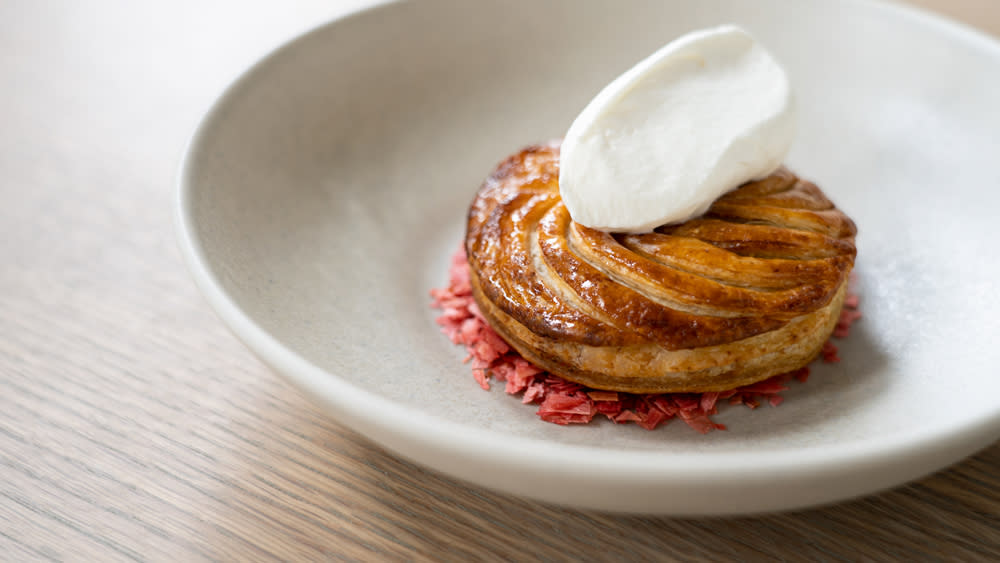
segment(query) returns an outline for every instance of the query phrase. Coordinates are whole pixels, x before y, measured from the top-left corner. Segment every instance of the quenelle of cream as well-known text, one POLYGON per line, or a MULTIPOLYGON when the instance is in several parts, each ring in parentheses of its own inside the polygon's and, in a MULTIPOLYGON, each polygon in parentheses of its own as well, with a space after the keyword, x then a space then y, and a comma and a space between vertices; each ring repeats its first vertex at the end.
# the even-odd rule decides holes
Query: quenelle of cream
POLYGON ((560 159, 560 194, 573 220, 585 226, 610 232, 643 233, 665 224, 680 223, 703 214, 718 197, 748 181, 765 177, 781 166, 795 135, 795 109, 789 79, 783 68, 750 34, 738 27, 728 25, 687 34, 665 46, 608 84, 573 122, 564 139, 560 159))

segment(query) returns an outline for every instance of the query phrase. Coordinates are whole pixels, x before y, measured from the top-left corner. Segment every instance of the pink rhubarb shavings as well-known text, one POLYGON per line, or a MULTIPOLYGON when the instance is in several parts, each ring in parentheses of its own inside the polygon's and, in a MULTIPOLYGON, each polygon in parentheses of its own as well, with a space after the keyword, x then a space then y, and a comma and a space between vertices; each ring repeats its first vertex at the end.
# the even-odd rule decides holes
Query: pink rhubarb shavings
MULTIPOLYGON (((467 257, 461 248, 452 256, 448 288, 431 289, 432 306, 442 310, 436 321, 451 341, 466 347, 469 353, 465 361, 471 363, 474 378, 484 390, 489 390, 491 377, 505 383, 506 394, 521 395, 523 404, 539 404, 538 415, 542 420, 560 425, 589 423, 599 414, 616 423, 634 422, 649 431, 677 417, 699 433, 726 429, 725 425, 716 423, 710 418, 717 413, 720 401, 735 405, 741 404, 753 409, 764 402, 777 407, 784 399, 780 394, 792 379, 805 383, 809 375, 809 366, 730 391, 697 393, 636 394, 592 389, 566 380, 535 367, 516 352, 489 326, 472 298, 467 257)), ((861 318, 858 295, 850 292, 832 336, 838 338, 846 337, 852 324, 861 318)), ((821 358, 827 363, 840 362, 836 345, 828 340, 822 349, 821 358)))

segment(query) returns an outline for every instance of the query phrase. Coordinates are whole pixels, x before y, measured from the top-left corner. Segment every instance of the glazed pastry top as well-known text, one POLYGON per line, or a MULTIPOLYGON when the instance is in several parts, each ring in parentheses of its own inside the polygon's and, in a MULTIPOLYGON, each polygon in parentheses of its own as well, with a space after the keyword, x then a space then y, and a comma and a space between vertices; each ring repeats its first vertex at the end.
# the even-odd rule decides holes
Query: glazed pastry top
POLYGON ((723 344, 781 328, 791 319, 826 307, 845 281, 855 259, 855 224, 831 203, 817 187, 783 168, 762 180, 746 184, 716 200, 705 215, 681 224, 663 226, 648 234, 612 234, 575 224, 558 196, 559 146, 551 144, 530 147, 503 161, 478 191, 468 216, 466 247, 472 272, 479 280, 485 297, 538 336, 593 346, 621 346, 651 341, 670 351, 723 344))

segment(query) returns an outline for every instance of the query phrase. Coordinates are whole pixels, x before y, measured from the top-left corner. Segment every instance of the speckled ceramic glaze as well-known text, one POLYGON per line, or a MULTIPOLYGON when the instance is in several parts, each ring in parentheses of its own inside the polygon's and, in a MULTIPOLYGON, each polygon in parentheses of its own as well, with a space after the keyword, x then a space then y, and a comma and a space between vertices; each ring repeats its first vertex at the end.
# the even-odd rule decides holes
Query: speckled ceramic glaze
POLYGON ((261 359, 328 408, 331 416, 402 456, 456 477, 501 491, 579 507, 664 514, 730 514, 786 509, 846 499, 906 482, 957 461, 1000 437, 1000 352, 994 341, 1000 332, 1000 261, 996 260, 1000 138, 1000 45, 967 29, 899 6, 858 0, 662 1, 605 3, 567 1, 483 3, 421 2, 388 5, 322 26, 276 50, 243 75, 215 104, 194 136, 181 169, 179 208, 182 247, 200 287, 223 320, 261 359), (460 350, 436 330, 427 290, 445 284, 448 258, 462 240, 465 211, 479 184, 496 163, 524 145, 559 137, 593 95, 621 71, 685 31, 728 22, 745 25, 787 66, 797 92, 801 127, 788 165, 817 184, 859 224, 858 284, 865 316, 841 347, 841 364, 816 366, 808 384, 792 386, 780 408, 724 408, 717 419, 731 429, 702 436, 677 422, 652 432, 605 422, 575 428, 547 424, 499 387, 486 393, 473 381, 460 350))

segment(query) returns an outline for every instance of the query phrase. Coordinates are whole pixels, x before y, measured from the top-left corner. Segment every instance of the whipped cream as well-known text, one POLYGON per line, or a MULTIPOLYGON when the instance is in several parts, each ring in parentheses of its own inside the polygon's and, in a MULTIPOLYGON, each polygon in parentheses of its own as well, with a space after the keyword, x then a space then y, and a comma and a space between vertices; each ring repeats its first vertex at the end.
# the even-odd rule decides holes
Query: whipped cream
POLYGON ((561 196, 573 220, 585 226, 612 232, 645 233, 663 224, 682 222, 704 213, 715 199, 743 183, 766 176, 779 168, 790 147, 795 133, 794 105, 787 74, 771 55, 745 31, 732 25, 690 33, 668 44, 611 82, 590 102, 572 124, 562 143, 559 180, 561 196))

